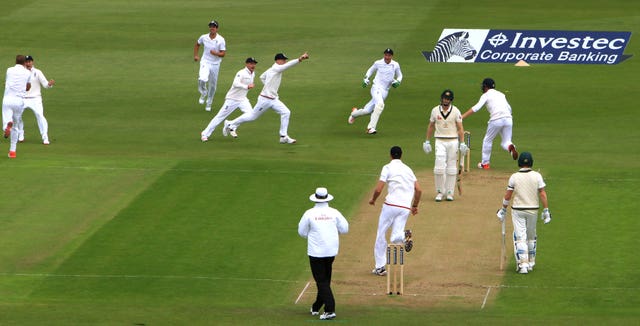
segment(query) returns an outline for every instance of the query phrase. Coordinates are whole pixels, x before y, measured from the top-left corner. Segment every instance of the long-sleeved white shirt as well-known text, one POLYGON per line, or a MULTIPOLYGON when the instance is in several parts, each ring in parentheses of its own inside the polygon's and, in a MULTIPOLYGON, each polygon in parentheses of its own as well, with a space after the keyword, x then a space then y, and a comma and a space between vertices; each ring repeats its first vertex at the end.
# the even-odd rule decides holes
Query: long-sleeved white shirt
POLYGON ((30 70, 31 76, 31 86, 30 90, 26 92, 25 98, 34 98, 41 97, 41 89, 42 87, 46 88, 50 88, 48 81, 42 72, 42 71, 34 67, 30 70))
POLYGON ((248 86, 254 82, 255 73, 247 68, 246 67, 237 72, 231 87, 227 93, 225 98, 227 99, 236 100, 240 101, 245 99, 249 90, 248 86))
POLYGON ((6 73, 5 86, 4 97, 15 97, 24 98, 26 91, 26 85, 30 82, 31 74, 29 70, 22 65, 16 64, 16 65, 7 69, 6 73))
POLYGON ((512 118, 512 110, 503 93, 494 89, 489 89, 482 95, 477 103, 471 109, 475 112, 479 111, 485 105, 490 115, 489 121, 495 120, 503 118, 512 118))
POLYGON ((286 70, 292 67, 300 62, 298 59, 294 59, 285 63, 281 65, 274 63, 271 67, 261 74, 260 79, 264 85, 264 86, 260 94, 265 97, 274 99, 278 97, 278 92, 282 77, 282 73, 286 70))
POLYGON ((314 207, 306 211, 299 222, 298 229, 299 236, 308 239, 307 252, 309 256, 320 258, 325 257, 333 257, 337 255, 339 250, 339 234, 347 233, 349 229, 349 224, 342 214, 337 210, 329 206, 328 203, 316 203, 314 207))
POLYGON ((376 75, 373 81, 374 85, 382 87, 385 89, 389 89, 391 85, 394 80, 402 81, 403 76, 400 67, 399 63, 393 60, 392 59, 388 65, 383 58, 374 62, 372 66, 368 69, 365 75, 365 78, 368 79, 376 72, 376 75))

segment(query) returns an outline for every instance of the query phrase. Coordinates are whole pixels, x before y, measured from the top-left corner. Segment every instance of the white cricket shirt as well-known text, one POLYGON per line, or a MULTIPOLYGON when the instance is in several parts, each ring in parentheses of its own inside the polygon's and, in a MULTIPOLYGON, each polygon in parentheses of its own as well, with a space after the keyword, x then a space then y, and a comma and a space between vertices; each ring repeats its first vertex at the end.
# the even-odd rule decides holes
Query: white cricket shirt
POLYGON ((388 90, 394 80, 402 81, 403 76, 400 67, 399 63, 393 60, 392 59, 388 65, 383 58, 374 62, 372 66, 367 70, 365 77, 368 79, 372 76, 375 71, 376 75, 372 83, 378 86, 382 87, 388 90))
POLYGON ((441 104, 432 109, 430 118, 430 122, 434 123, 435 128, 434 135, 435 138, 451 138, 456 139, 458 138, 457 123, 462 121, 462 115, 458 108, 452 105, 446 113, 443 110, 441 104))
POLYGON ((231 87, 227 93, 225 98, 239 101, 247 98, 247 94, 249 90, 248 86, 254 82, 255 73, 251 71, 246 67, 237 72, 231 87))
POLYGON ((539 207, 539 190, 546 186, 540 173, 534 171, 529 168, 522 168, 511 176, 508 182, 507 190, 513 190, 512 205, 512 209, 521 210, 537 210, 539 207))
POLYGON ((222 57, 215 56, 210 53, 211 50, 220 51, 226 51, 226 43, 224 38, 220 34, 216 34, 216 37, 212 39, 210 38, 208 33, 200 36, 197 43, 204 46, 203 57, 202 55, 201 61, 212 64, 218 64, 222 61, 222 57))
POLYGON ((29 70, 22 65, 16 64, 16 65, 7 69, 6 74, 5 86, 4 97, 13 97, 24 98, 26 91, 26 85, 30 82, 31 74, 29 70))
POLYGON ((394 159, 382 168, 381 174, 379 180, 384 182, 388 185, 387 195, 385 199, 385 204, 403 207, 410 209, 414 195, 415 185, 417 179, 413 171, 399 159, 394 159))
POLYGON ((262 74, 261 73, 260 79, 264 85, 264 86, 260 94, 265 97, 273 99, 278 98, 278 93, 279 87, 281 83, 282 73, 286 70, 293 66, 298 64, 300 62, 297 58, 280 65, 275 63, 267 70, 262 74))
POLYGON ((42 71, 34 67, 30 70, 31 76, 31 86, 30 90, 26 92, 25 98, 34 98, 41 97, 41 87, 50 88, 48 81, 42 72, 42 71))
POLYGON ((490 115, 490 121, 499 119, 504 118, 512 118, 512 110, 503 93, 494 89, 489 89, 481 96, 477 104, 472 107, 473 112, 477 112, 485 105, 490 115))
POLYGON ((301 237, 308 238, 307 255, 320 258, 325 257, 334 257, 338 254, 339 248, 339 234, 347 233, 349 228, 349 224, 342 214, 337 210, 331 207, 326 203, 316 203, 314 207, 306 211, 303 215, 298 226, 298 232, 301 237))

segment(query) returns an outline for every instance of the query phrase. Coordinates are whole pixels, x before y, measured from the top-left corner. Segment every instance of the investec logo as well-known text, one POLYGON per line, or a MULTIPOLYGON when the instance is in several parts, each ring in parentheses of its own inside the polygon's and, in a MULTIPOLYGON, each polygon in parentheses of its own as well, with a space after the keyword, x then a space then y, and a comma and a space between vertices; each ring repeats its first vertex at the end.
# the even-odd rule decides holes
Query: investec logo
POLYGON ((475 62, 515 62, 522 60, 531 63, 562 63, 585 64, 616 64, 631 56, 623 54, 630 37, 631 32, 593 32, 571 31, 527 31, 505 30, 490 30, 484 43, 476 58, 475 62))
POLYGON ((631 32, 598 32, 576 31, 522 30, 504 30, 444 28, 438 41, 432 51, 421 51, 428 62, 470 62, 513 63, 522 60, 529 63, 580 64, 617 64, 632 56, 623 54, 631 36, 631 32))

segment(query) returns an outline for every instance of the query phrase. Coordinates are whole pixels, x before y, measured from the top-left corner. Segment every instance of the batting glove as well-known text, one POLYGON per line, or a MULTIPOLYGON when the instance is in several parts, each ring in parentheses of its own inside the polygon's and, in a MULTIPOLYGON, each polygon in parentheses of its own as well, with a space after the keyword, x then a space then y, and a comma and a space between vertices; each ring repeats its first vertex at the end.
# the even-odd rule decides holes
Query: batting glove
POLYGON ((423 144, 423 149, 426 154, 430 154, 430 153, 432 150, 432 148, 429 140, 426 140, 423 144))
POLYGON ((395 79, 392 83, 392 87, 397 88, 400 86, 400 81, 396 80, 395 79))
POLYGON ((541 214, 541 219, 543 220, 544 224, 546 224, 550 223, 551 219, 551 215, 548 208, 544 208, 541 214))
POLYGON ((364 78, 362 82, 362 87, 365 88, 369 85, 370 81, 366 78, 364 78))
POLYGON ((503 207, 497 211, 496 215, 501 223, 502 222, 503 222, 505 218, 507 209, 503 207))
POLYGON ((467 147, 466 143, 462 142, 459 144, 459 148, 461 155, 465 156, 468 150, 468 145, 467 147))

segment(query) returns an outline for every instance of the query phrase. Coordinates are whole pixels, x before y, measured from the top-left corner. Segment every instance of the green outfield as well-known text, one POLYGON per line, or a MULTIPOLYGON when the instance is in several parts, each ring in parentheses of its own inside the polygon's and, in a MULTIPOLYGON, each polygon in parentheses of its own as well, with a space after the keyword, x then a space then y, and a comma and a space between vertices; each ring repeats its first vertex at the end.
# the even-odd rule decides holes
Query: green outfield
MULTIPOLYGON (((336 199, 331 204, 350 218, 368 196, 393 144, 405 148, 405 162, 418 171, 431 171, 434 157, 426 157, 421 149, 430 110, 446 87, 455 90, 455 104, 463 111, 477 102, 481 79, 493 76, 499 89, 505 91, 514 111, 514 141, 521 150, 533 151, 536 167, 545 175, 553 222, 539 229, 539 268, 525 277, 514 273, 512 257, 496 298, 486 306, 414 307, 406 297, 407 305, 364 305, 338 300, 338 324, 364 325, 491 324, 638 324, 640 317, 640 261, 636 252, 640 149, 637 112, 640 44, 633 34, 625 53, 635 55, 619 65, 578 65, 446 64, 427 63, 420 51, 431 51, 443 28, 640 31, 640 5, 633 1, 539 1, 533 4, 502 1, 295 1, 200 1, 156 0, 122 1, 32 0, 0 3, 0 67, 10 67, 17 53, 34 55, 35 65, 57 84, 44 92, 45 113, 49 122, 51 146, 41 145, 33 113, 25 112, 26 142, 18 145, 18 159, 0 159, 3 198, 0 210, 0 325, 302 325, 317 321, 296 298, 310 277, 305 241, 297 235, 297 224, 304 210, 312 206, 307 198, 317 186, 326 186, 336 199), (294 58, 306 50, 312 58, 285 72, 279 96, 292 111, 289 134, 298 141, 297 145, 278 144, 279 117, 271 111, 239 128, 240 139, 223 138, 218 128, 207 143, 200 142, 200 133, 221 105, 234 75, 249 55, 258 58, 257 76, 269 67, 277 51, 294 58), (349 126, 346 122, 351 106, 362 106, 371 96, 360 85, 363 74, 388 46, 392 48, 405 76, 402 86, 391 91, 375 136, 365 135, 366 117, 349 126), (229 49, 222 65, 212 114, 197 104, 197 64, 192 61, 193 45, 212 19, 218 20, 229 49)), ((487 119, 485 110, 465 120, 465 129, 472 131, 473 165, 477 162, 487 119)), ((505 173, 517 169, 495 142, 492 170, 505 173)), ((486 198, 498 209, 501 198, 486 198)), ((0 138, 0 148, 8 151, 9 143, 0 138)), ((254 104, 259 88, 248 93, 254 104)))

